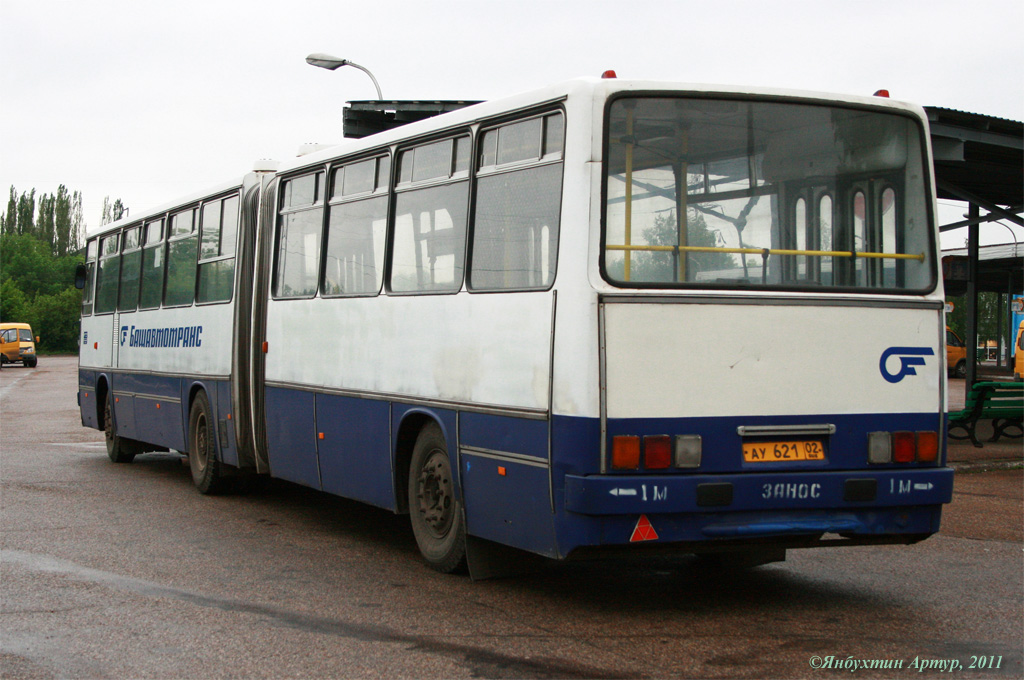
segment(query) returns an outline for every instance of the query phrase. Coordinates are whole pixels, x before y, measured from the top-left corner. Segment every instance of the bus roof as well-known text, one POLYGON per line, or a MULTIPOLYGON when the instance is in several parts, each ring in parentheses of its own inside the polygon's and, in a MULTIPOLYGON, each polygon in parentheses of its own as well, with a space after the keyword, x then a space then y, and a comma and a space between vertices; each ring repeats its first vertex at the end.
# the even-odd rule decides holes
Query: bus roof
POLYGON ((859 96, 772 88, 744 87, 676 82, 584 77, 561 82, 545 87, 479 103, 436 116, 357 139, 352 139, 282 162, 278 172, 286 172, 325 162, 339 156, 388 145, 412 136, 470 124, 476 121, 565 99, 574 96, 597 96, 606 97, 617 92, 657 92, 690 93, 704 95, 774 97, 811 102, 896 109, 925 119, 924 109, 919 106, 879 96, 859 96))
POLYGON ((175 208, 197 202, 203 198, 227 192, 241 187, 244 179, 240 178, 215 185, 203 190, 193 192, 149 209, 131 214, 116 221, 102 225, 87 232, 86 239, 90 239, 108 232, 112 232, 131 224, 135 224, 146 219, 166 212, 175 208))
MULTIPOLYGON (((476 121, 561 100, 574 96, 607 96, 620 92, 658 92, 689 93, 703 95, 772 97, 827 104, 837 104, 898 110, 926 120, 924 110, 920 106, 878 96, 860 96, 773 88, 747 87, 667 81, 633 80, 610 78, 582 77, 476 104, 361 138, 352 139, 280 162, 277 171, 283 173, 324 163, 337 157, 392 144, 416 135, 467 125, 476 121)), ((85 238, 90 239, 201 199, 242 186, 244 179, 236 179, 188 195, 89 231, 85 238)), ((257 168, 265 170, 264 163, 257 168)))

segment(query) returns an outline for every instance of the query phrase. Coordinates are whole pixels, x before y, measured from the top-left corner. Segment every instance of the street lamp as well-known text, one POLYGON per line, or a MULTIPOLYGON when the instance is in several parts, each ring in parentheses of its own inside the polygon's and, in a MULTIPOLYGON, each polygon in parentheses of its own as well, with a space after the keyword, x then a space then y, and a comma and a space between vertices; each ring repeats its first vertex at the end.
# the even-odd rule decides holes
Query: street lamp
POLYGON ((381 89, 376 79, 368 69, 349 60, 343 59, 320 53, 314 53, 306 57, 306 63, 329 70, 335 70, 344 66, 350 66, 358 69, 366 73, 371 79, 376 89, 378 100, 383 100, 381 89))

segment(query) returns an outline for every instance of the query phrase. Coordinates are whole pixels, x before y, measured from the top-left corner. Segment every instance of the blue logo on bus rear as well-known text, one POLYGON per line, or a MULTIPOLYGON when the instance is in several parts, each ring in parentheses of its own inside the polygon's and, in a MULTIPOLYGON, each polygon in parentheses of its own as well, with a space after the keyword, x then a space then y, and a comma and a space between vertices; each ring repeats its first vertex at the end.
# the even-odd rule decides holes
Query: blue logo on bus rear
POLYGON ((933 349, 929 347, 890 347, 881 354, 879 369, 884 379, 891 383, 898 383, 907 375, 917 375, 915 366, 922 366, 926 364, 924 357, 934 355, 933 349), (887 360, 893 356, 897 356, 900 361, 900 368, 898 372, 892 375, 887 369, 887 360))

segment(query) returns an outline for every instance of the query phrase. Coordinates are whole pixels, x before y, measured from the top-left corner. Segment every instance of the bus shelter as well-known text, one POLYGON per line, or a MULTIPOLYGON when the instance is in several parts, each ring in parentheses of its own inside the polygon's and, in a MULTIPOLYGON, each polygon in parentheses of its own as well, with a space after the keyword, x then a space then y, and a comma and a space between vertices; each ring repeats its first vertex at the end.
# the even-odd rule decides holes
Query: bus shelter
POLYGON ((1009 348, 1015 329, 1009 328, 1011 300, 1024 290, 1024 243, 1006 223, 1024 227, 1024 123, 985 115, 935 107, 925 107, 930 124, 938 199, 965 201, 969 209, 964 219, 940 226, 941 232, 968 227, 967 247, 944 256, 943 272, 948 295, 965 295, 967 307, 967 324, 965 341, 968 347, 967 382, 972 385, 977 379, 977 354, 973 349, 978 345, 977 298, 979 292, 994 292, 1007 295, 1007 312, 1000 317, 1007 321, 999 334, 1009 348), (988 233, 1001 231, 1012 243, 996 248, 981 249, 979 242, 982 228, 988 233))

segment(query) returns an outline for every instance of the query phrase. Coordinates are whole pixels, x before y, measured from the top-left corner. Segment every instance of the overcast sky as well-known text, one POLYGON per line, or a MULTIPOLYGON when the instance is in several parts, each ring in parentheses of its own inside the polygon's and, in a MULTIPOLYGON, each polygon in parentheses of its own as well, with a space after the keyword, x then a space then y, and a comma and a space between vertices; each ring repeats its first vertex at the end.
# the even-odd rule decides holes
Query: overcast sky
MULTIPOLYGON (((375 98, 368 76, 351 67, 332 72, 308 66, 303 59, 311 52, 327 52, 370 68, 388 99, 489 99, 614 68, 620 77, 868 94, 885 87, 898 99, 1024 121, 1024 88, 1022 84, 1024 5, 1020 0, 835 0, 657 0, 471 0, 286 0, 177 0, 153 3, 143 0, 0 0, 0 188, 53 193, 60 183, 83 193, 86 224, 98 227, 103 197, 119 198, 136 212, 244 174, 258 158, 291 158, 301 143, 342 140, 341 111, 346 100, 375 98)), ((986 240, 1010 240, 1010 231, 993 225, 986 240)), ((955 220, 962 206, 945 206, 943 222, 955 220)))

